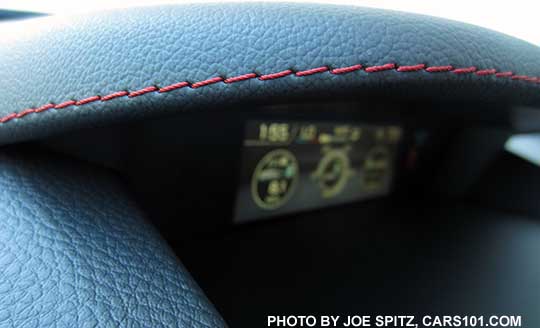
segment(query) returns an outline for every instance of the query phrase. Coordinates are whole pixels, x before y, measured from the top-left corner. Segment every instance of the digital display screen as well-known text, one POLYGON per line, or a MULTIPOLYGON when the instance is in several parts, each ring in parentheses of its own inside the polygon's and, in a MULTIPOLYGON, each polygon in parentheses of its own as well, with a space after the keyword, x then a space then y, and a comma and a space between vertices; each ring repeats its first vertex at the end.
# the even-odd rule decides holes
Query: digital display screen
POLYGON ((235 222, 245 222, 305 210, 324 207, 389 194, 394 171, 394 164, 398 145, 402 136, 402 130, 399 126, 383 125, 323 123, 282 121, 249 121, 246 127, 243 149, 239 188, 236 201, 235 222))

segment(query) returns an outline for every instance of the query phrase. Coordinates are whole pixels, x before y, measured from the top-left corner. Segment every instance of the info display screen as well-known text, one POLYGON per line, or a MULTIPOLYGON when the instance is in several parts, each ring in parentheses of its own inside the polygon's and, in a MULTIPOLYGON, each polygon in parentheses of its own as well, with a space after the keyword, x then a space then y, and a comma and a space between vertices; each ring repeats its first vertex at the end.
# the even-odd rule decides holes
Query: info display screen
POLYGON ((281 121, 249 121, 246 127, 243 149, 239 188, 235 207, 235 222, 242 222, 294 212, 349 202, 384 195, 390 191, 397 148, 402 136, 402 128, 392 125, 348 124, 281 121))

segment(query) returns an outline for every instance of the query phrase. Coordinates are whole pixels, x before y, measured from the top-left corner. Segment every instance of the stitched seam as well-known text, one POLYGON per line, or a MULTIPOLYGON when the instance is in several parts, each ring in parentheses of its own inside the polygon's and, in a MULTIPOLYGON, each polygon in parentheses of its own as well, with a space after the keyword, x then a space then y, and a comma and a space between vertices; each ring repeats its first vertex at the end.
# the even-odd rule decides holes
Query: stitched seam
POLYGON ((287 69, 279 72, 266 74, 259 74, 254 72, 226 78, 219 76, 200 81, 194 82, 183 81, 161 87, 153 85, 132 91, 122 90, 104 96, 96 95, 78 100, 68 100, 57 104, 53 103, 49 103, 36 108, 30 108, 0 117, 0 124, 6 123, 15 119, 21 119, 30 114, 35 114, 44 112, 50 109, 62 109, 75 106, 78 107, 93 103, 110 101, 117 98, 127 97, 127 99, 135 98, 150 93, 165 93, 188 87, 192 89, 196 89, 218 83, 223 83, 227 85, 253 79, 257 79, 261 81, 268 81, 282 78, 291 75, 299 78, 324 73, 335 75, 340 75, 360 71, 371 74, 388 71, 393 71, 401 73, 412 73, 422 71, 434 74, 445 73, 452 73, 458 75, 473 74, 479 77, 486 77, 505 78, 511 81, 516 81, 540 84, 540 77, 514 74, 512 71, 498 71, 495 69, 478 69, 474 66, 457 68, 451 65, 437 66, 428 66, 425 64, 405 65, 399 66, 394 63, 388 63, 383 65, 365 66, 358 64, 349 66, 332 68, 328 66, 324 66, 298 71, 287 69))

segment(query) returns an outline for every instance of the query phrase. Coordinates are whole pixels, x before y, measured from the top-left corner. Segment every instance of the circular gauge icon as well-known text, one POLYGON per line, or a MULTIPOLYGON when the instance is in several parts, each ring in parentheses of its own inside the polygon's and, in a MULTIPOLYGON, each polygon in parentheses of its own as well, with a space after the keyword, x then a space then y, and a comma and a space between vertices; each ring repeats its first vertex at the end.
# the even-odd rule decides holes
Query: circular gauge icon
POLYGON ((251 189, 253 200, 260 208, 270 210, 278 208, 284 205, 291 197, 297 185, 299 174, 299 169, 297 161, 295 157, 290 151, 283 149, 277 149, 268 153, 260 160, 255 169, 252 178, 251 185, 251 189))
POLYGON ((379 146, 372 149, 368 152, 364 161, 363 167, 364 175, 364 179, 363 179, 365 188, 369 190, 375 190, 384 187, 385 182, 390 170, 391 166, 391 158, 389 150, 385 147, 379 146))
POLYGON ((354 174, 354 172, 351 168, 347 150, 331 149, 323 149, 324 156, 320 161, 316 170, 312 175, 312 176, 318 183, 321 190, 321 193, 324 198, 330 198, 335 196, 343 190, 350 176, 354 174))

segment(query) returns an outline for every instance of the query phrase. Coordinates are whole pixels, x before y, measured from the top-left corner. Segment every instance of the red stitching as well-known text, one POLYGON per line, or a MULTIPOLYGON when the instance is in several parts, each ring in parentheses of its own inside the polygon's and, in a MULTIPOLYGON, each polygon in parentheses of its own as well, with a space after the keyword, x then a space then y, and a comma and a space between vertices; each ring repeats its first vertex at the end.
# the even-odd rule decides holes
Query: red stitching
POLYGON ((425 69, 426 71, 431 73, 440 72, 446 72, 450 71, 454 69, 454 67, 450 65, 445 65, 447 66, 434 66, 428 67, 425 69))
POLYGON ((1 118, 0 119, 0 123, 4 123, 9 121, 15 118, 16 118, 17 114, 16 113, 12 113, 12 114, 7 115, 1 118))
POLYGON ((54 106, 55 109, 60 109, 75 105, 77 101, 71 100, 60 103, 54 106))
POLYGON ((497 71, 494 69, 483 69, 485 70, 480 70, 476 72, 476 75, 481 76, 490 75, 494 75, 497 71))
POLYGON ((47 104, 35 109, 34 111, 35 113, 39 113, 55 107, 55 105, 51 103, 50 103, 48 104, 47 104))
POLYGON ((509 71, 505 72, 500 72, 495 74, 496 77, 510 77, 514 75, 513 72, 509 71))
POLYGON ((216 77, 202 81, 194 83, 190 86, 194 89, 208 85, 213 84, 220 82, 224 80, 222 77, 216 77))
POLYGON ((457 68, 451 71, 453 72, 451 73, 458 74, 473 73, 477 71, 477 68, 473 66, 472 67, 462 68, 457 68))
POLYGON ((405 66, 401 66, 396 70, 399 72, 410 72, 423 70, 425 68, 425 64, 418 64, 416 65, 405 66))
POLYGON ((159 89, 155 86, 151 86, 131 92, 128 95, 129 98, 137 97, 147 93, 153 92, 159 89))
POLYGON ((330 73, 335 74, 343 74, 355 71, 360 70, 364 67, 363 66, 359 64, 355 65, 349 66, 348 67, 336 68, 331 70, 330 73))
POLYGON ((168 92, 174 90, 189 86, 189 83, 184 81, 185 82, 181 82, 175 83, 161 88, 157 91, 160 93, 168 92))
POLYGON ((247 73, 249 74, 245 74, 229 78, 225 79, 224 82, 225 83, 229 84, 230 83, 238 82, 250 79, 252 79, 257 77, 257 74, 253 73, 247 73))
POLYGON ((366 67, 364 70, 368 73, 372 73, 395 69, 396 65, 393 63, 388 63, 390 64, 385 64, 383 65, 366 67))
POLYGON ((93 96, 91 97, 90 97, 80 100, 75 103, 75 105, 80 106, 89 103, 97 101, 101 99, 101 97, 99 96, 93 96))
POLYGON ((292 74, 294 73, 290 70, 287 70, 276 73, 261 75, 258 79, 262 81, 275 79, 287 76, 288 75, 292 74))
POLYGON ((28 109, 21 111, 22 112, 16 114, 16 118, 21 118, 27 115, 27 114, 34 113, 35 111, 35 109, 28 109))
POLYGON ((259 75, 256 73, 248 73, 228 78, 216 77, 192 83, 184 81, 168 85, 160 88, 156 86, 150 86, 134 91, 119 91, 103 96, 96 95, 78 100, 71 100, 65 101, 59 104, 49 103, 36 108, 29 108, 16 113, 13 113, 0 117, 0 123, 5 123, 14 119, 20 119, 30 114, 39 113, 52 109, 61 109, 73 106, 81 106, 99 101, 104 102, 117 98, 127 96, 131 98, 154 92, 164 93, 183 88, 188 87, 195 89, 217 83, 222 82, 226 84, 230 84, 256 78, 262 81, 277 79, 292 75, 299 77, 303 77, 315 74, 327 72, 331 74, 338 75, 350 73, 357 71, 363 70, 367 73, 375 73, 385 71, 394 70, 401 73, 423 71, 430 73, 449 72, 456 74, 474 74, 479 77, 488 77, 492 75, 498 78, 508 78, 512 81, 519 81, 540 84, 540 77, 521 75, 517 75, 510 71, 499 72, 495 69, 484 69, 478 70, 475 66, 459 68, 450 65, 442 66, 427 66, 423 64, 407 65, 399 66, 393 63, 386 63, 388 64, 365 67, 359 64, 331 69, 328 65, 299 71, 294 71, 290 69, 274 73, 259 75))
POLYGON ((330 69, 326 66, 322 66, 324 67, 319 67, 302 71, 299 71, 294 74, 299 77, 311 75, 328 71, 330 69))
POLYGON ((120 92, 115 92, 111 94, 104 96, 101 99, 101 101, 105 102, 116 98, 125 96, 129 94, 129 92, 127 91, 118 91, 120 92))

